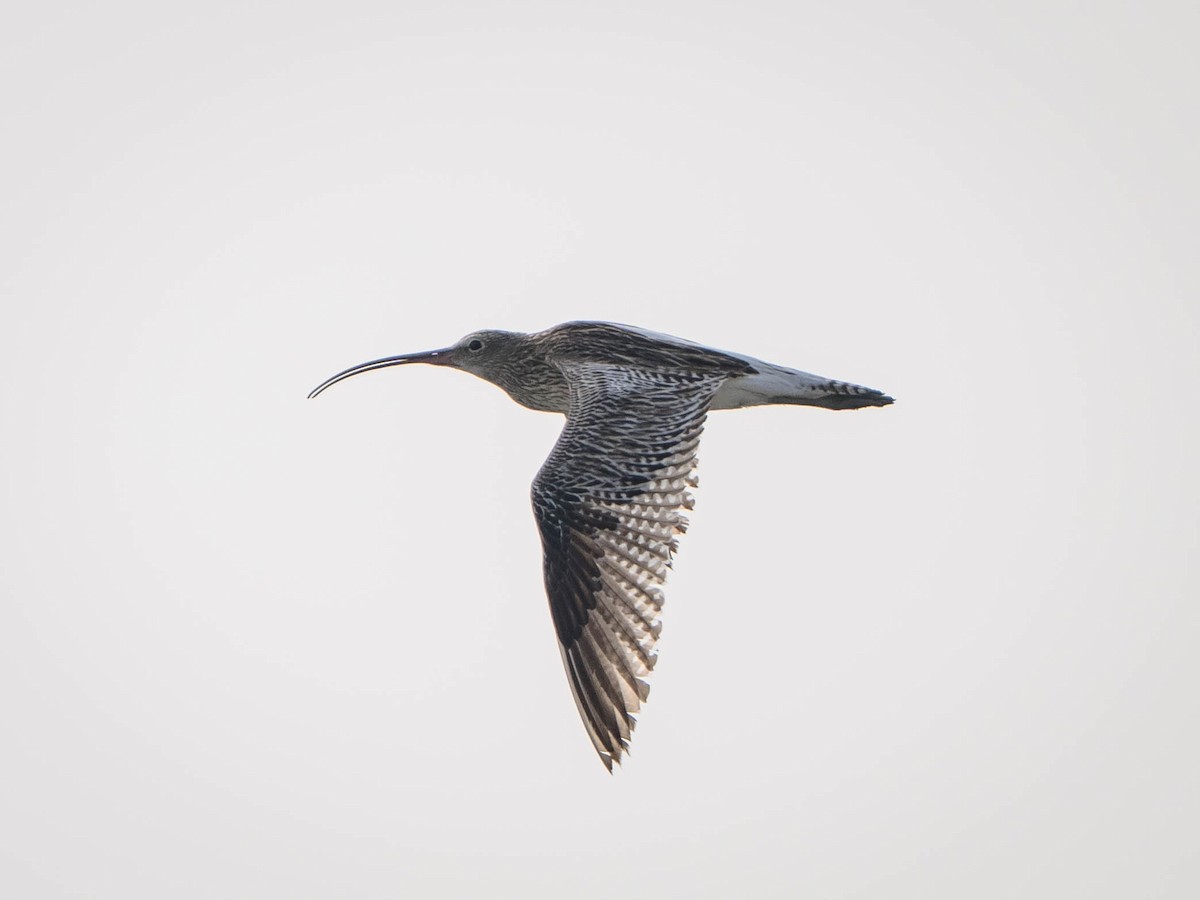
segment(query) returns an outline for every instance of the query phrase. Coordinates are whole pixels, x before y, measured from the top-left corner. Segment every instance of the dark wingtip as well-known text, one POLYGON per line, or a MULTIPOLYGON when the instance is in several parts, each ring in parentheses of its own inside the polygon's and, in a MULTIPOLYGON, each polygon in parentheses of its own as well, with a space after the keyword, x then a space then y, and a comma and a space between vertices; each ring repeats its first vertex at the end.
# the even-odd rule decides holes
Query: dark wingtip
POLYGON ((859 409, 869 407, 881 407, 893 404, 896 401, 892 397, 876 391, 852 394, 828 394, 813 404, 836 410, 859 409))

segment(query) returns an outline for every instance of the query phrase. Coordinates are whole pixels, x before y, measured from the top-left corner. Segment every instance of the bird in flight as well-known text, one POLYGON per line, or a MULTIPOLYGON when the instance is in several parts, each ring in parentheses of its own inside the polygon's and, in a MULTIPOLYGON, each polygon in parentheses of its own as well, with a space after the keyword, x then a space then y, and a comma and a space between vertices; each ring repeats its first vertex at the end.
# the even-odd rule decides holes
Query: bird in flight
POLYGON ((532 484, 532 505, 543 546, 544 581, 561 656, 576 705, 594 748, 609 772, 627 750, 637 715, 649 692, 647 678, 655 664, 664 581, 693 502, 697 448, 708 411, 774 404, 814 406, 837 410, 890 405, 894 399, 876 390, 818 376, 631 326, 602 322, 570 322, 533 334, 491 330, 476 331, 444 349, 388 357, 364 363, 333 375, 310 393, 312 399, 334 384, 359 373, 415 362, 461 369, 498 386, 523 407, 566 415, 565 428, 532 484))

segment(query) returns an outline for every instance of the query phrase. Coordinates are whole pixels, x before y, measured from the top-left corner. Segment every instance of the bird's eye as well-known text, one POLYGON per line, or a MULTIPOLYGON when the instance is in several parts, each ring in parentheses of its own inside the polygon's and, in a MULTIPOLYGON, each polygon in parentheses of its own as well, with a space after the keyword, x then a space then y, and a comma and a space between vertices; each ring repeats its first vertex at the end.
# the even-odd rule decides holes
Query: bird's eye
POLYGON ((482 349, 484 345, 481 340, 475 339, 469 342, 467 346, 469 350, 474 351, 478 351, 482 349))

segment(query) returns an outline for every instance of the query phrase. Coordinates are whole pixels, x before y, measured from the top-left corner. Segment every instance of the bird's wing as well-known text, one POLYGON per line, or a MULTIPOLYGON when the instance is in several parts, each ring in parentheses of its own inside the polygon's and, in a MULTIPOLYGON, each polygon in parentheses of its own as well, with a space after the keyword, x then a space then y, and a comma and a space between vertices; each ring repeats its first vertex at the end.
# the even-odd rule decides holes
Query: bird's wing
POLYGON ((532 501, 544 548, 545 584, 565 668, 577 706, 593 744, 609 771, 627 749, 637 712, 648 694, 647 677, 655 663, 663 584, 676 546, 675 537, 686 529, 685 509, 690 509, 697 447, 710 402, 726 376, 722 373, 693 374, 678 370, 639 370, 593 363, 560 363, 570 387, 570 407, 563 433, 533 483, 532 501))

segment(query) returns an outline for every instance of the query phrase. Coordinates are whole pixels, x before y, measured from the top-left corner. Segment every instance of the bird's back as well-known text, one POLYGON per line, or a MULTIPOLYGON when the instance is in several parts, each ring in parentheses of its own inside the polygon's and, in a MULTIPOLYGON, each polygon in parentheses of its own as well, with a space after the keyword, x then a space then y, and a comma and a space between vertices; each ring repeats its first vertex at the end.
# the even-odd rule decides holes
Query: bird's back
POLYGON ((683 375, 722 375, 725 379, 712 401, 711 408, 717 410, 762 405, 808 405, 834 409, 845 409, 889 405, 893 399, 876 390, 762 361, 745 355, 712 348, 676 337, 622 324, 592 321, 577 321, 556 326, 533 337, 543 348, 550 363, 574 362, 607 365, 640 371, 669 372, 673 370, 683 375))
POLYGON ((595 321, 575 321, 556 326, 533 337, 543 343, 550 360, 622 366, 637 370, 666 371, 674 369, 695 374, 722 374, 736 376, 753 374, 755 370, 748 358, 744 358, 667 335, 620 324, 595 321))

